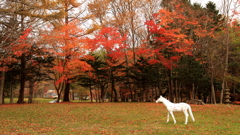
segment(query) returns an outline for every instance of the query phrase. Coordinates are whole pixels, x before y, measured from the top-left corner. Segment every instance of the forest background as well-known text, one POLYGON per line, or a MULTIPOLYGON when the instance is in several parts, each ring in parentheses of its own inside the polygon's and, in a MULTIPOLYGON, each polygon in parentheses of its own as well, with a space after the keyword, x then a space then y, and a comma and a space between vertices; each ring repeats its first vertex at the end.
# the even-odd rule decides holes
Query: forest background
POLYGON ((29 97, 28 102, 32 103, 32 97, 42 97, 44 92, 49 89, 56 89, 59 101, 61 97, 64 102, 70 101, 70 94, 89 95, 98 102, 103 102, 107 99, 114 101, 151 102, 159 95, 167 96, 170 101, 175 102, 194 99, 201 99, 205 102, 212 103, 223 103, 225 89, 229 89, 233 100, 238 100, 234 95, 240 94, 239 85, 239 75, 240 65, 239 61, 240 49, 238 11, 239 1, 223 0, 221 9, 217 9, 215 3, 209 2, 203 8, 200 4, 192 3, 188 0, 83 0, 79 1, 75 0, 2 0, 0 4, 0 72, 0 104, 4 104, 4 97, 9 97, 12 104, 14 95, 18 97, 18 103, 24 103, 24 97, 29 97))

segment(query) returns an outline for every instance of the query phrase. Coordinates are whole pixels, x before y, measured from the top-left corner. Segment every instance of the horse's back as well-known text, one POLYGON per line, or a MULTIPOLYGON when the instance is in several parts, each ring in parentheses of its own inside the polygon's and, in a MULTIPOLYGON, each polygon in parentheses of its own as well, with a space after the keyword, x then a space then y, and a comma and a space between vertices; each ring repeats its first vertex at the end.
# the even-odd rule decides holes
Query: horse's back
POLYGON ((188 109, 190 106, 189 104, 182 102, 181 103, 177 103, 182 107, 182 110, 188 109))
POLYGON ((180 111, 184 111, 188 109, 189 107, 189 105, 185 103, 171 103, 173 104, 168 104, 168 106, 166 106, 169 112, 170 111, 174 111, 172 112, 180 111))
POLYGON ((180 104, 188 106, 191 106, 189 104, 182 102, 180 103, 178 104, 180 104))

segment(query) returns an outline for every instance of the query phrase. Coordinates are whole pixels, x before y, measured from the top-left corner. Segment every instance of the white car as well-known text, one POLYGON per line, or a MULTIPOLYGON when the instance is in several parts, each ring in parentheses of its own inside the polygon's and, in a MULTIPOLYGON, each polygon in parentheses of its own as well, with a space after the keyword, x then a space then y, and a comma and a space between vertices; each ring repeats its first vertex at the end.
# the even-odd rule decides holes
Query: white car
POLYGON ((56 99, 58 98, 58 95, 57 94, 53 94, 52 93, 51 98, 56 99))
MULTIPOLYGON (((52 100, 54 101, 49 101, 49 103, 57 103, 57 100, 52 100)), ((58 101, 61 102, 61 101, 62 100, 58 101)))

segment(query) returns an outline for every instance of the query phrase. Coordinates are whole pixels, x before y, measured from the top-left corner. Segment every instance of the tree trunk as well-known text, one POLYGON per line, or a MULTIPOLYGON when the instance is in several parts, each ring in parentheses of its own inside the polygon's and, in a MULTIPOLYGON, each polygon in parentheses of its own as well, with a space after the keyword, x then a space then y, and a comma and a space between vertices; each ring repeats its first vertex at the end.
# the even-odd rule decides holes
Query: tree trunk
POLYGON ((101 86, 98 86, 97 94, 96 98, 97 96, 96 100, 97 99, 96 101, 100 103, 101 103, 101 86))
POLYGON ((225 87, 224 83, 225 81, 225 77, 223 76, 224 77, 222 81, 222 85, 220 86, 222 86, 220 94, 220 104, 224 103, 223 102, 223 94, 225 87))
POLYGON ((4 100, 4 96, 3 91, 4 93, 4 87, 5 75, 5 71, 1 71, 0 74, 0 80, 1 78, 0 83, 0 104, 1 104, 5 103, 3 102, 4 100))
POLYGON ((175 100, 178 104, 179 101, 179 97, 180 99, 179 94, 179 85, 177 79, 175 82, 175 99, 177 100, 175 100))
POLYGON ((182 84, 180 82, 178 89, 178 102, 179 102, 183 101, 180 99, 182 98, 181 95, 182 84))
POLYGON ((138 102, 138 90, 137 92, 136 88, 134 88, 134 92, 132 102, 138 102))
POLYGON ((57 99, 57 103, 61 102, 60 101, 62 90, 58 91, 57 90, 57 95, 58 95, 57 99))
POLYGON ((149 94, 150 94, 150 88, 148 88, 150 87, 146 88, 146 102, 151 102, 149 94))
POLYGON ((159 80, 158 86, 158 90, 159 92, 157 96, 158 96, 157 99, 161 94, 162 96, 163 92, 161 88, 162 82, 161 84, 159 80))
MULTIPOLYGON (((211 98, 212 96, 211 100, 212 98, 212 103, 216 104, 215 91, 213 79, 213 76, 211 76, 211 96, 212 94, 211 98)), ((213 74, 213 73, 212 72, 212 74, 213 74)))
POLYGON ((10 103, 13 103, 13 85, 12 87, 13 83, 12 79, 11 78, 10 85, 10 103))
POLYGON ((70 102, 69 98, 70 90, 70 83, 68 82, 68 78, 66 81, 64 93, 63 102, 70 102))
POLYGON ((114 93, 114 102, 118 102, 118 96, 115 86, 115 81, 113 77, 112 80, 112 90, 114 93))
POLYGON ((101 95, 101 102, 104 102, 105 94, 106 94, 105 87, 103 84, 101 86, 100 84, 101 93, 100 97, 101 95))
POLYGON ((28 103, 33 103, 32 97, 33 98, 34 84, 34 79, 30 79, 29 82, 29 94, 28 103))
POLYGON ((90 94, 91 102, 93 102, 93 97, 91 85, 89 86, 90 94))
POLYGON ((194 99, 195 95, 195 87, 194 83, 192 83, 192 87, 190 93, 190 100, 194 99))
POLYGON ((17 103, 22 104, 24 103, 24 95, 25 83, 26 75, 25 71, 26 67, 26 63, 25 54, 23 54, 21 58, 21 76, 20 80, 21 78, 20 82, 20 86, 19 95, 17 103))
POLYGON ((172 69, 173 68, 169 69, 169 81, 168 86, 169 84, 169 100, 172 102, 174 102, 174 97, 173 86, 172 73, 172 69))
MULTIPOLYGON (((65 83, 63 82, 59 83, 58 85, 54 85, 55 88, 57 92, 58 98, 57 97, 57 102, 60 102, 61 95, 63 90, 64 90, 65 83)), ((56 84, 56 81, 54 81, 54 84, 56 84)), ((55 78, 57 78, 56 76, 55 78)))

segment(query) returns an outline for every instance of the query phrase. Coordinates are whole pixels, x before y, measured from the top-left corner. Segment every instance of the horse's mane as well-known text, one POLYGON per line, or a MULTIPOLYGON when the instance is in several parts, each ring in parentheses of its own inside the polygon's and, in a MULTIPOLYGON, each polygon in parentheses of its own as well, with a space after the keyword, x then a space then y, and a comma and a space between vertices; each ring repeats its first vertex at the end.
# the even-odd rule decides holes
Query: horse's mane
POLYGON ((173 103, 171 102, 167 99, 163 97, 162 97, 164 101, 168 102, 169 103, 173 103))

